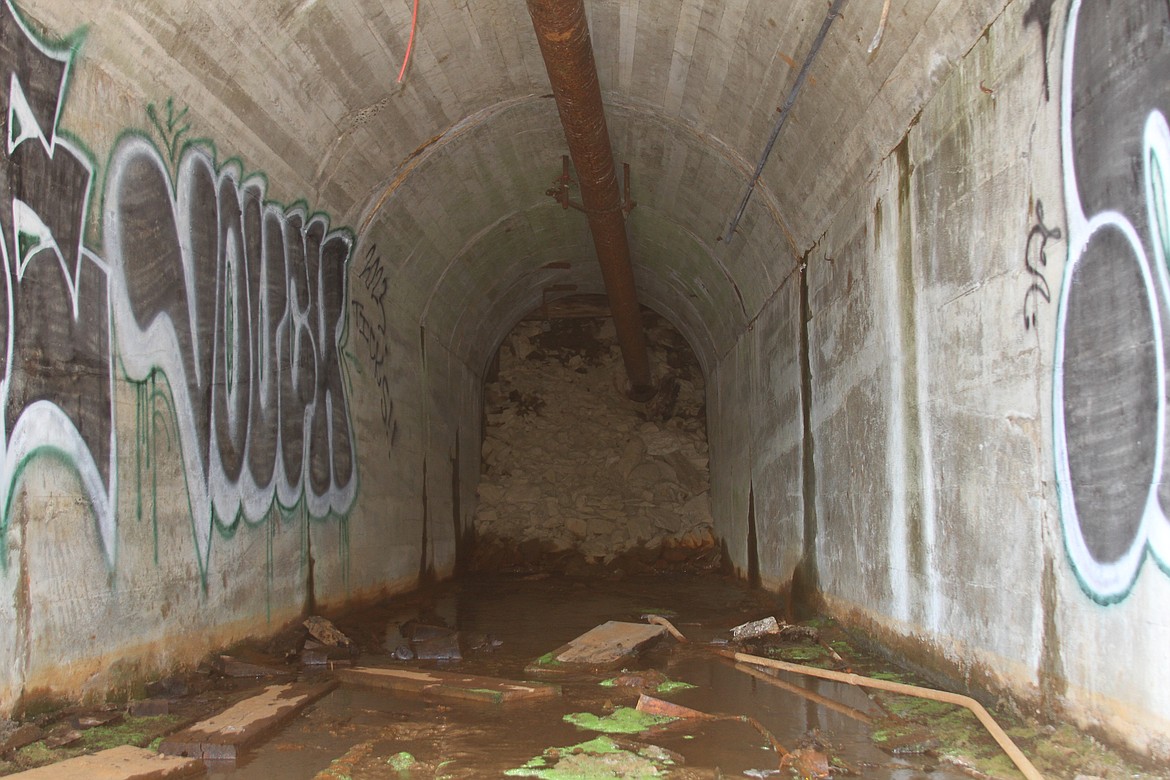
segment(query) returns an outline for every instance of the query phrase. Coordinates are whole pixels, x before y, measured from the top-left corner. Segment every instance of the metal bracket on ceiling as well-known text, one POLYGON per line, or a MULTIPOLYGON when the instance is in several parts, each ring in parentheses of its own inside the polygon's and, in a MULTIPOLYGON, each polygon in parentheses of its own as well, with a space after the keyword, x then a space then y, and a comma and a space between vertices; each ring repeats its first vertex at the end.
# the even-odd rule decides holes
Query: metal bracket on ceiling
MULTIPOLYGON (((551 197, 562 206, 563 211, 572 208, 588 214, 588 211, 582 204, 572 200, 569 194, 570 186, 576 182, 571 178, 569 169, 570 163, 568 155, 562 155, 562 174, 553 180, 553 187, 545 191, 547 195, 551 197)), ((628 219, 630 212, 638 205, 631 198, 630 179, 631 181, 630 167, 628 163, 623 163, 623 199, 620 207, 624 217, 628 219)))

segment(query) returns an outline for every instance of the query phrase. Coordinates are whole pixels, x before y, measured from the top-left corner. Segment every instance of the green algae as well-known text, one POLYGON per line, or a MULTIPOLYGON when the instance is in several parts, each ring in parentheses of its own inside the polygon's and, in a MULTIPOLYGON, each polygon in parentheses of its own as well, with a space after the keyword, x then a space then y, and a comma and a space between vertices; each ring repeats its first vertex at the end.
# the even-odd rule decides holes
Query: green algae
MULTIPOLYGON (((684 690, 693 689, 698 687, 688 682, 672 680, 667 678, 655 688, 655 692, 664 694, 684 690)), ((603 687, 617 687, 617 678, 610 678, 600 682, 599 685, 603 687)))
POLYGON ((656 726, 678 720, 674 717, 655 715, 641 712, 629 707, 620 707, 609 715, 599 716, 589 713, 571 713, 564 716, 563 720, 583 729, 610 734, 637 734, 656 726))
POLYGON ((543 780, 609 780, 614 777, 633 778, 664 777, 666 767, 673 763, 659 747, 646 746, 635 751, 621 748, 609 737, 601 736, 572 746, 546 749, 542 755, 533 758, 521 767, 504 771, 505 776, 539 778, 543 780))
POLYGON ((697 686, 686 682, 667 679, 656 689, 658 693, 669 693, 682 690, 695 689, 697 686))
POLYGON ((414 756, 408 752, 402 751, 390 757, 386 762, 392 769, 398 772, 408 772, 417 762, 414 756))

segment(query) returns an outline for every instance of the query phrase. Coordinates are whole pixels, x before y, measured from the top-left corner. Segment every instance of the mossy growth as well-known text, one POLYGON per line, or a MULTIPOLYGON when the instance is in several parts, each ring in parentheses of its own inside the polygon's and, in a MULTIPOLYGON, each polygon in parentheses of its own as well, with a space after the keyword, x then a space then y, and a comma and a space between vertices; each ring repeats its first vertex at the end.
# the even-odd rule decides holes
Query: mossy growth
POLYGON ((610 737, 601 736, 572 746, 546 749, 542 755, 535 757, 522 766, 505 772, 505 776, 520 777, 534 777, 543 780, 608 780, 615 777, 632 778, 661 777, 667 767, 672 763, 660 749, 650 745, 637 750, 620 748, 610 737))
POLYGON ((821 630, 825 630, 836 626, 836 621, 830 617, 824 616, 818 616, 803 622, 803 625, 821 630))
POLYGON ((38 767, 53 763, 64 757, 71 757, 75 755, 79 755, 84 751, 74 750, 66 752, 62 751, 56 751, 46 746, 43 740, 21 747, 15 754, 15 764, 21 769, 26 769, 38 767))
POLYGON ((125 745, 150 748, 155 751, 163 736, 175 729, 182 720, 177 714, 140 717, 127 717, 120 723, 90 728, 82 732, 80 740, 71 745, 52 749, 42 740, 23 747, 13 755, 12 769, 5 772, 4 764, 0 763, 0 775, 7 774, 18 769, 22 770, 39 767, 82 755, 125 745))
MULTIPOLYGON (((655 687, 656 692, 662 694, 670 693, 682 690, 688 690, 698 687, 688 682, 674 680, 667 678, 655 687)), ((600 682, 599 685, 607 688, 617 687, 617 678, 610 678, 600 682)))
POLYGON ((128 716, 121 722, 116 724, 91 728, 83 732, 79 745, 85 751, 96 751, 124 745, 143 747, 149 744, 158 736, 166 733, 181 722, 181 717, 177 715, 159 715, 155 716, 135 717, 128 716))
POLYGON ((563 720, 583 729, 610 734, 634 734, 646 731, 653 727, 677 720, 677 718, 646 713, 627 707, 618 707, 611 715, 599 716, 587 712, 566 714, 563 720))
POLYGON ((409 771, 417 762, 414 756, 408 752, 402 751, 390 757, 386 763, 391 769, 400 773, 409 771))
POLYGON ((790 663, 794 663, 819 666, 827 664, 828 655, 824 648, 816 645, 808 646, 776 647, 768 648, 766 652, 769 657, 776 658, 790 663))
POLYGON ((533 666, 551 668, 561 667, 565 665, 555 657, 555 652, 549 652, 539 657, 533 662, 533 666))

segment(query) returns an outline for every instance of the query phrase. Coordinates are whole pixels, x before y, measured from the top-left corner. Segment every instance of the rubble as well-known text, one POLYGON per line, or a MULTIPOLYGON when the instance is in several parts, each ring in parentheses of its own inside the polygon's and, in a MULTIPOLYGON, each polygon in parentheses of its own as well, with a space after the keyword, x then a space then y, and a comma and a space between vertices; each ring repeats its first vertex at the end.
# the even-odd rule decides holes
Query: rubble
POLYGON ((303 624, 313 638, 322 644, 331 647, 347 648, 352 646, 351 640, 334 626, 332 622, 320 616, 311 616, 305 620, 303 624))
MULTIPOLYGON (((621 390, 625 379, 611 321, 598 319, 522 322, 501 345, 499 379, 485 384, 485 435, 482 450, 483 465, 475 522, 477 536, 506 541, 505 547, 536 541, 536 551, 544 555, 578 550, 587 564, 610 564, 619 554, 640 548, 654 553, 643 557, 643 566, 651 566, 661 558, 676 563, 716 547, 710 509, 703 376, 683 338, 659 316, 647 315, 651 361, 660 375, 665 396, 643 405, 629 400, 621 390)), ((501 561, 481 560, 484 571, 501 561)))
POLYGON ((775 617, 768 617, 763 619, 742 624, 733 628, 731 631, 733 640, 739 642, 769 634, 778 634, 781 630, 778 622, 775 617))

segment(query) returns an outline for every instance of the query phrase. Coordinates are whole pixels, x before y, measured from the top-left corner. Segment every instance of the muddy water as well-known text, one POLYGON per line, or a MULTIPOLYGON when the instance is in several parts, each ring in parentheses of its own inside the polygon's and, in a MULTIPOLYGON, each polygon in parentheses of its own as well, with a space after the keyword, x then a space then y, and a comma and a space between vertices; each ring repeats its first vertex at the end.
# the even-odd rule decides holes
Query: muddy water
MULTIPOLYGON (((503 705, 422 700, 344 685, 237 763, 209 769, 208 778, 313 778, 325 770, 328 778, 368 778, 497 777, 554 747, 575 745, 598 736, 563 721, 567 713, 588 712, 603 716, 617 706, 634 706, 638 691, 598 686, 608 673, 536 677, 524 671, 526 664, 608 619, 638 622, 646 611, 673 612, 672 622, 692 641, 683 646, 667 638, 625 667, 654 668, 697 687, 660 696, 705 712, 753 716, 784 746, 794 750, 811 731, 832 745, 831 753, 868 778, 957 778, 963 776, 934 766, 928 757, 893 758, 873 747, 869 726, 836 710, 757 680, 710 652, 710 646, 727 638, 729 627, 773 613, 774 604, 736 584, 714 577, 669 576, 644 579, 580 580, 558 577, 532 581, 502 576, 448 584, 420 597, 337 618, 337 624, 363 646, 362 664, 441 669, 515 679, 540 679, 562 684, 561 698, 537 703, 514 702, 503 705), (381 647, 385 633, 398 637, 397 624, 418 617, 444 620, 467 637, 487 634, 499 643, 493 652, 465 649, 462 663, 398 662, 381 647), (386 761, 405 750, 419 761, 408 774, 401 774, 386 761)), ((794 776, 787 770, 778 773, 779 756, 761 734, 747 723, 735 721, 680 721, 627 739, 673 751, 684 763, 668 771, 673 778, 794 776)), ((788 680, 857 711, 879 715, 872 702, 856 688, 785 675, 788 680)))

